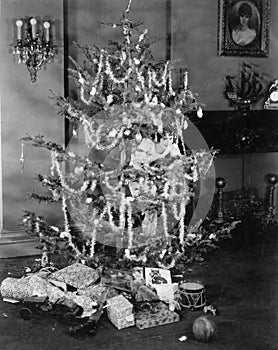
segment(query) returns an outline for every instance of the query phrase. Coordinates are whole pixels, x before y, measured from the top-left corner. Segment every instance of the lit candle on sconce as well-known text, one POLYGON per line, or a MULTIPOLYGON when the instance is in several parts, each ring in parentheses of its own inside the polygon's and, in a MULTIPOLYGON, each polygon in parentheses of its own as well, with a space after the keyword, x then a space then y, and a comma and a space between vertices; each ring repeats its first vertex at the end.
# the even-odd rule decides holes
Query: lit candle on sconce
POLYGON ((184 76, 184 90, 187 90, 188 88, 188 71, 185 71, 184 76))
POLYGON ((49 33, 50 23, 48 22, 44 22, 43 27, 44 25, 45 31, 45 41, 48 42, 49 42, 50 36, 49 38, 49 33))
POLYGON ((36 37, 36 28, 37 20, 34 18, 33 17, 30 21, 30 22, 32 29, 32 38, 35 39, 36 37))
POLYGON ((21 40, 22 38, 22 31, 23 21, 19 20, 16 21, 17 31, 17 40, 21 40))

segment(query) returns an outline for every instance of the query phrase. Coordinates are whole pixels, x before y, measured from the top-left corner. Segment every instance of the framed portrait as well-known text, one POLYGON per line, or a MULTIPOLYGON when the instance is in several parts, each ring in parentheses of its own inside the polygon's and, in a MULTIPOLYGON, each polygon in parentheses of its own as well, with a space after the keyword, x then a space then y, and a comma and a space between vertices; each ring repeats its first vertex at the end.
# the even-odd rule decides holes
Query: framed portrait
POLYGON ((269 49, 269 29, 270 7, 270 0, 218 0, 218 56, 234 56, 257 57, 268 57, 269 49))

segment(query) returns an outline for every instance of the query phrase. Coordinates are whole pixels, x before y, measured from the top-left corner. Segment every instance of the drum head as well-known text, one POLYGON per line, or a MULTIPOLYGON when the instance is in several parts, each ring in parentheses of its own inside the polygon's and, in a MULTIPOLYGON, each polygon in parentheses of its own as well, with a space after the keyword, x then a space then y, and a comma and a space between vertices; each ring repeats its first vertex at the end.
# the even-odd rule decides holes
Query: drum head
POLYGON ((204 286, 197 282, 184 282, 181 284, 181 288, 186 291, 189 292, 197 292, 202 290, 203 288, 204 290, 204 286))

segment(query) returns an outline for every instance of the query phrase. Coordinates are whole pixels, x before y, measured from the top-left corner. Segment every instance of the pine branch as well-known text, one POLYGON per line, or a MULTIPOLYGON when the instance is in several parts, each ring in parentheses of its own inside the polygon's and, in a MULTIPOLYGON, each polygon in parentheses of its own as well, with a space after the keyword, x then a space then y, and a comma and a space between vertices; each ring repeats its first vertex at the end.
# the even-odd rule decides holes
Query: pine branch
POLYGON ((73 57, 70 56, 68 57, 69 59, 73 64, 78 72, 82 72, 82 68, 81 67, 73 57))
POLYGON ((31 136, 27 134, 26 134, 27 136, 21 138, 22 141, 26 141, 31 142, 34 147, 40 147, 45 148, 49 150, 59 152, 57 153, 64 154, 65 152, 64 147, 58 144, 51 141, 45 141, 43 135, 39 135, 31 136))
POLYGON ((35 200, 39 202, 39 203, 43 202, 50 203, 56 202, 52 197, 38 194, 35 192, 31 192, 33 193, 27 193, 27 194, 30 198, 35 200))
POLYGON ((61 184, 59 178, 57 177, 38 174, 37 177, 34 178, 35 181, 40 182, 43 187, 47 187, 50 190, 54 190, 61 189, 61 184))

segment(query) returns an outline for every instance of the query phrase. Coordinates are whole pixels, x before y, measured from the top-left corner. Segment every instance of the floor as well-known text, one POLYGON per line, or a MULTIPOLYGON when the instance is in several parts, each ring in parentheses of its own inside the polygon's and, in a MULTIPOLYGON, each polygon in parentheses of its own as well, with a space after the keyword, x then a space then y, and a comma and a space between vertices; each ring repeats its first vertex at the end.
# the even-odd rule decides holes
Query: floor
MULTIPOLYGON (((213 305, 217 310, 217 314, 214 318, 218 329, 216 337, 210 343, 201 343, 194 339, 192 332, 192 324, 197 317, 204 313, 200 311, 181 311, 181 322, 138 331, 135 327, 118 330, 111 324, 105 315, 101 318, 97 334, 93 337, 88 336, 82 339, 73 338, 67 334, 67 326, 47 315, 35 314, 31 320, 25 321, 20 318, 18 313, 19 305, 11 304, 0 301, 0 350, 57 350, 61 349, 74 350, 104 349, 123 350, 176 350, 180 349, 197 350, 278 350, 278 244, 277 227, 270 229, 263 233, 249 223, 235 232, 232 240, 225 241, 221 248, 209 254, 205 262, 193 264, 184 268, 184 278, 202 281, 206 287, 208 303, 213 305), (183 335, 187 336, 187 342, 180 342, 179 337, 183 335)), ((21 277, 25 268, 33 263, 34 257, 0 259, 0 281, 9 276, 21 277)))

